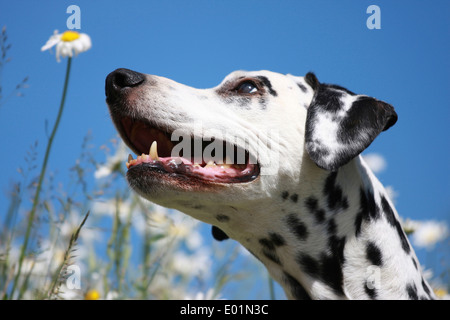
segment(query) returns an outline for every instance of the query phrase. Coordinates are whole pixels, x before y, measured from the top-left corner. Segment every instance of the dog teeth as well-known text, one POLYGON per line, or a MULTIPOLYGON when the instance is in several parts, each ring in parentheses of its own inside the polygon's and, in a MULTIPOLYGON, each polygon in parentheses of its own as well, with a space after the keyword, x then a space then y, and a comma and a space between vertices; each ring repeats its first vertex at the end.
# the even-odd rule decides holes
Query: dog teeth
POLYGON ((216 164, 211 160, 209 161, 208 162, 205 166, 205 168, 210 167, 216 167, 216 164))
POLYGON ((130 166, 133 161, 135 161, 130 153, 128 156, 128 162, 127 160, 126 165, 126 166, 128 170, 130 166))
POLYGON ((157 143, 156 141, 152 141, 154 142, 152 143, 149 151, 149 155, 151 160, 157 160, 159 159, 157 149, 157 143))

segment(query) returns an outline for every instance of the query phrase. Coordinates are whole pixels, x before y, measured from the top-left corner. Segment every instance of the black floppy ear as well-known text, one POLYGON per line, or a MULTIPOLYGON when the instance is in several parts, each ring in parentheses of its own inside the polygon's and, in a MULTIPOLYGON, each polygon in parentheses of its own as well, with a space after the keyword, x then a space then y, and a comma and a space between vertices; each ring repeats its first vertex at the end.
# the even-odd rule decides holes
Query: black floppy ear
POLYGON ((305 139, 306 149, 311 159, 320 167, 326 170, 334 171, 347 163, 368 147, 380 132, 386 130, 396 123, 397 115, 393 107, 386 103, 364 95, 357 95, 346 89, 336 85, 320 84, 314 74, 308 73, 305 77, 306 82, 316 91, 307 112, 305 139))

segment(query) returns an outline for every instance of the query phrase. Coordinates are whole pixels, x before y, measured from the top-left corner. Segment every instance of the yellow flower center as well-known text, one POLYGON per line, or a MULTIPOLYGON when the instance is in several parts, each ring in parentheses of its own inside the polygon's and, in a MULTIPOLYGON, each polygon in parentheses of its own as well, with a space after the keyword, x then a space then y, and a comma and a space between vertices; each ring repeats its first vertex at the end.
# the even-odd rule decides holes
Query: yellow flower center
POLYGON ((443 298, 447 293, 447 291, 446 290, 442 288, 437 288, 439 289, 435 289, 434 291, 437 297, 439 298, 443 298))
POLYGON ((99 292, 94 289, 93 289, 91 290, 90 290, 86 293, 84 298, 86 299, 84 300, 97 300, 101 297, 100 296, 99 292))
POLYGON ((78 32, 74 31, 66 31, 62 34, 61 39, 62 41, 66 42, 70 42, 75 40, 79 38, 80 36, 80 34, 78 32))

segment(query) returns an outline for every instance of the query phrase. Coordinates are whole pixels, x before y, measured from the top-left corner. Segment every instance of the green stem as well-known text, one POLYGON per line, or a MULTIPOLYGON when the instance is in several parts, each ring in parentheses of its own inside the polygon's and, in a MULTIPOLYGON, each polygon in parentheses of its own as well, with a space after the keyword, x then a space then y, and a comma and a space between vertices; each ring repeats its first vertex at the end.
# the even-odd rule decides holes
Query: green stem
POLYGON ((24 242, 22 246, 18 266, 18 270, 14 282, 10 297, 12 297, 18 282, 18 280, 21 274, 21 270, 23 262, 26 252, 36 211, 39 202, 39 198, 45 174, 50 153, 55 136, 60 122, 64 107, 68 85, 72 59, 70 56, 67 61, 67 65, 64 85, 62 97, 56 121, 53 128, 52 132, 49 138, 41 171, 36 191, 34 198, 32 207, 28 221, 24 242))

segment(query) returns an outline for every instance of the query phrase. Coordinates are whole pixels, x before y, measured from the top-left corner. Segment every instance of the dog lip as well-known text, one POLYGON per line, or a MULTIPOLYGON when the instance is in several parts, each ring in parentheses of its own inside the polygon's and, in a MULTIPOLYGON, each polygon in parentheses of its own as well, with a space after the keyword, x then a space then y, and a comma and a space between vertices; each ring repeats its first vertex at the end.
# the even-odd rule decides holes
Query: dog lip
POLYGON ((260 173, 260 167, 258 164, 252 165, 248 165, 246 170, 249 171, 245 174, 239 174, 232 176, 225 175, 218 171, 216 176, 211 175, 207 176, 198 171, 202 169, 195 170, 194 166, 184 161, 179 164, 176 164, 172 161, 152 161, 148 162, 142 162, 136 165, 130 166, 128 170, 128 177, 133 176, 135 171, 141 173, 136 175, 136 179, 142 178, 142 172, 146 172, 148 174, 160 174, 165 181, 175 179, 192 180, 192 182, 199 181, 204 184, 227 184, 251 182, 258 178, 260 173))

